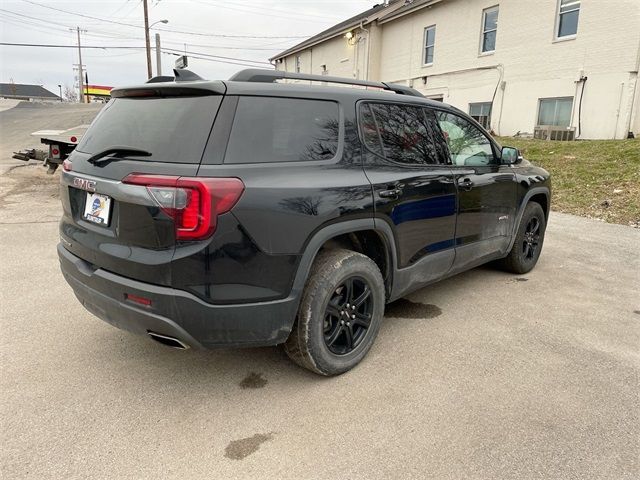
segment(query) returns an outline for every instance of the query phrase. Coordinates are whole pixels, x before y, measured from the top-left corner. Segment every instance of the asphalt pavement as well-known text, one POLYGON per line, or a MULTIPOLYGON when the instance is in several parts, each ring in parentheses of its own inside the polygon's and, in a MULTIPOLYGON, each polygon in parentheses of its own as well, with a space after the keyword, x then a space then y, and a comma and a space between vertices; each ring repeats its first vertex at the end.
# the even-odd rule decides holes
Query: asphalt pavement
POLYGON ((431 286, 389 306, 376 344, 361 366, 338 378, 321 378, 293 365, 279 348, 208 351, 176 351, 120 331, 93 317, 81 307, 60 274, 56 255, 58 206, 56 177, 47 176, 42 168, 26 166, 4 172, 0 195, 0 375, 0 478, 68 479, 112 478, 265 479, 464 479, 637 479, 640 475, 640 230, 553 212, 539 266, 528 275, 516 276, 482 267, 431 286))

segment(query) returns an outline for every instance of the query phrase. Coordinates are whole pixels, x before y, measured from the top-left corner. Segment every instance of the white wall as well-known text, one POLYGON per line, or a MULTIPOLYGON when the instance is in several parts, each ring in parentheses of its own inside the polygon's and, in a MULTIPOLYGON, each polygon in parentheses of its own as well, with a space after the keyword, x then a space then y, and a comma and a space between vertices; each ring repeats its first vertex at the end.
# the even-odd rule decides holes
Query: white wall
POLYGON ((355 76, 355 47, 349 44, 345 38, 341 37, 337 37, 293 55, 287 56, 282 64, 276 64, 278 69, 290 72, 295 72, 295 56, 301 56, 301 73, 317 74, 318 75, 322 74, 322 65, 327 65, 327 75, 354 78, 355 76))

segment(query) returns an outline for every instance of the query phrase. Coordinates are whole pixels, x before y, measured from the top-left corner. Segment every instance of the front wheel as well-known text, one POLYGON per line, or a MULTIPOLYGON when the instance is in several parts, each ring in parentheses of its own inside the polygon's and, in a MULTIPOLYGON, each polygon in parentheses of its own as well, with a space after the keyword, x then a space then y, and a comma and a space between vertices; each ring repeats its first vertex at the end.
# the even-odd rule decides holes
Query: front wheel
POLYGON ((301 366, 319 374, 328 376, 341 374, 356 366, 369 351, 377 335, 383 317, 385 301, 384 282, 377 266, 371 259, 361 254, 350 250, 336 249, 321 252, 314 262, 309 279, 303 293, 297 318, 290 336, 285 345, 285 351, 292 360, 301 366))
POLYGON ((543 245, 546 226, 546 218, 543 210, 539 203, 531 202, 526 205, 517 231, 515 240, 511 250, 507 256, 499 262, 500 266, 507 271, 518 274, 522 274, 527 273, 535 267, 541 253, 543 245))

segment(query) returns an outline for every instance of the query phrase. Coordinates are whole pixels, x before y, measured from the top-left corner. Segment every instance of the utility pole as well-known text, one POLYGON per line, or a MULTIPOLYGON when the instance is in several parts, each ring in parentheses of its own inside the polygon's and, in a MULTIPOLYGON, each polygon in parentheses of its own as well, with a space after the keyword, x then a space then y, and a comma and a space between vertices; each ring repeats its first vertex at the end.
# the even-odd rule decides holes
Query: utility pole
POLYGON ((155 36, 156 51, 157 75, 160 76, 162 75, 161 58, 161 49, 160 38, 160 34, 156 33, 155 36))
POLYGON ((152 76, 151 54, 150 41, 149 30, 148 11, 148 4, 147 0, 143 0, 144 17, 145 31, 146 53, 147 59, 147 71, 149 80, 152 76))
MULTIPOLYGON (((77 32, 78 49, 79 63, 78 67, 79 69, 78 79, 79 91, 79 95, 80 103, 84 103, 84 96, 83 73, 83 67, 81 53, 81 44, 80 33, 81 31, 79 25, 76 29, 70 28, 71 31, 76 30, 77 32)), ((83 32, 87 32, 84 29, 83 32)))
POLYGON ((86 69, 85 72, 85 80, 86 96, 86 103, 90 103, 89 92, 88 93, 89 87, 88 73, 86 69))

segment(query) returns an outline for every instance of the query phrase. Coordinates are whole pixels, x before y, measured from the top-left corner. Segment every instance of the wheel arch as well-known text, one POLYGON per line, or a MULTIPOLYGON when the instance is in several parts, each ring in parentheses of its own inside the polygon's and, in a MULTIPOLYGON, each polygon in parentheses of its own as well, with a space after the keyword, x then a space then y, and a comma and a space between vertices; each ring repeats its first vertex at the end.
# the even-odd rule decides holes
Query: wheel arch
POLYGON ((306 245, 299 263, 294 280, 292 294, 300 297, 313 263, 319 252, 326 248, 345 248, 359 252, 371 258, 379 267, 385 282, 385 291, 388 298, 393 282, 393 276, 396 266, 396 257, 395 246, 391 229, 385 225, 381 228, 373 219, 361 219, 336 223, 326 226, 315 232, 306 245), (381 246, 383 251, 378 251, 381 246))
POLYGON ((527 204, 533 201, 541 205, 545 214, 545 220, 548 221, 550 209, 550 189, 547 187, 536 187, 527 191, 520 203, 517 213, 512 232, 511 239, 507 252, 509 252, 513 246, 519 226, 527 204))

